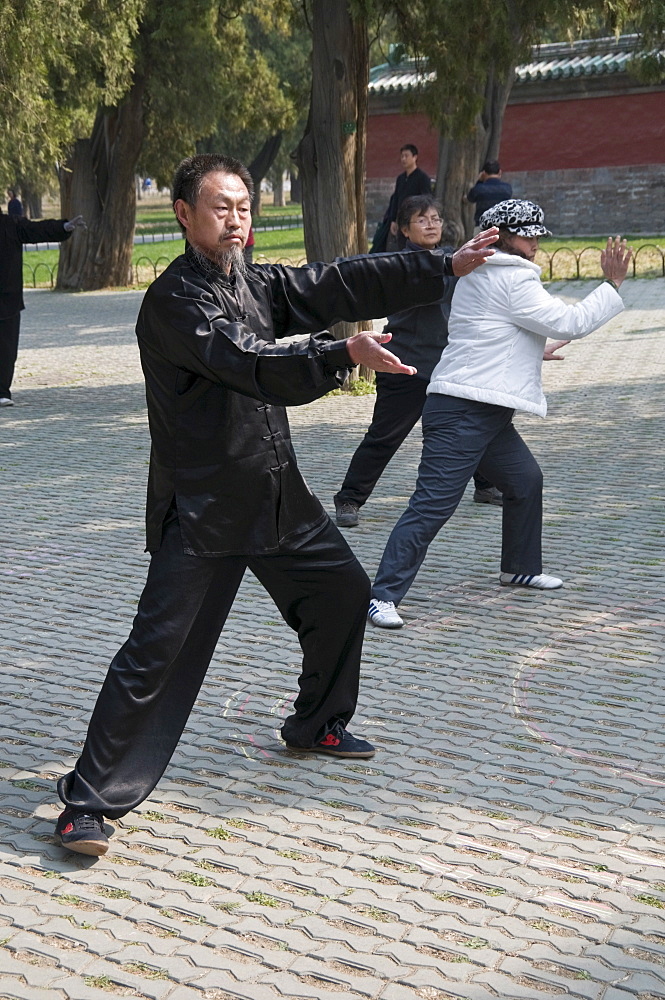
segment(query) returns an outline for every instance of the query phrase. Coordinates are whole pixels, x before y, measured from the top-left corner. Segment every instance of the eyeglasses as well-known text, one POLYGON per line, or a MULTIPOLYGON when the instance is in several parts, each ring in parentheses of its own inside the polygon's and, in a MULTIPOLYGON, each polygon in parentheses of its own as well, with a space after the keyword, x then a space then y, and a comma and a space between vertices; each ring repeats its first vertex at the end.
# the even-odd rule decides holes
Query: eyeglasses
POLYGON ((422 217, 415 219, 411 220, 410 224, 413 224, 424 227, 430 225, 438 225, 443 223, 443 219, 438 216, 433 216, 429 217, 422 217))

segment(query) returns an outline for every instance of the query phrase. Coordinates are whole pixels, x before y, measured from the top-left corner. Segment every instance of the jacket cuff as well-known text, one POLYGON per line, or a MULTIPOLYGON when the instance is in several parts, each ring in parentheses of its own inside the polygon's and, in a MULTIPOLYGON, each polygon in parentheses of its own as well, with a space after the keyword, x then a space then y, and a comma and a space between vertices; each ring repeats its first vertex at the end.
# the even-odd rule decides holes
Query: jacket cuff
POLYGON ((453 267, 453 254, 449 252, 445 252, 441 250, 435 250, 431 252, 442 258, 442 267, 444 276, 454 276, 453 267))
POLYGON ((324 362, 324 370, 326 375, 333 375, 340 369, 346 369, 350 370, 356 367, 349 354, 346 348, 346 341, 339 341, 331 344, 330 346, 324 345, 321 352, 324 362))

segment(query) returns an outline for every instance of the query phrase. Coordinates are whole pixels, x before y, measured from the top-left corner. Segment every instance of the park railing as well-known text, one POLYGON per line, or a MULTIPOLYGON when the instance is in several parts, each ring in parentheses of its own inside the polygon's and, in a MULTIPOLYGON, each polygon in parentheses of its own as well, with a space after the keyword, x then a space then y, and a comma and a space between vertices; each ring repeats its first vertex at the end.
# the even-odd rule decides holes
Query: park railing
MULTIPOLYGON (((283 216, 269 216, 256 218, 252 223, 253 231, 257 233, 288 230, 302 228, 304 224, 302 215, 287 215, 283 216)), ((144 228, 136 232, 134 238, 134 244, 139 245, 180 240, 184 238, 180 231, 167 231, 156 228, 144 228)))
MULTIPOLYGON (((542 268, 542 278, 549 281, 590 279, 603 277, 600 265, 600 252, 598 246, 589 246, 579 249, 561 246, 550 252, 542 249, 537 252, 536 261, 542 268)), ((635 252, 629 271, 629 277, 665 277, 665 249, 656 244, 642 244, 635 252)))
MULTIPOLYGON (((542 268, 542 281, 564 281, 602 278, 599 247, 589 246, 579 249, 562 246, 552 251, 539 250, 536 259, 542 268)), ((665 249, 656 244, 642 244, 636 251, 629 270, 629 277, 665 277, 665 249)), ((128 286, 141 286, 153 281, 169 264, 174 257, 165 254, 154 259, 146 255, 138 256, 131 266, 131 272, 128 276, 128 286)), ((24 286, 35 288, 54 288, 57 271, 57 263, 50 264, 40 261, 34 266, 24 257, 23 269, 24 286)), ((306 262, 304 258, 278 257, 270 260, 259 253, 254 260, 258 263, 276 263, 288 266, 300 266, 306 262)))

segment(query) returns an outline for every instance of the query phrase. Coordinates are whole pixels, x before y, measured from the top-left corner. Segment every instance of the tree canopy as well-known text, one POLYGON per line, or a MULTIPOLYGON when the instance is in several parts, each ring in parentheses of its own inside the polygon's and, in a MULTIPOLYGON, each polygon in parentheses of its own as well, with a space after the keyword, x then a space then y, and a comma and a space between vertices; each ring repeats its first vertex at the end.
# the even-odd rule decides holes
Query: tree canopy
POLYGON ((19 175, 44 176, 53 172, 53 165, 73 141, 91 128, 98 104, 119 101, 130 86, 134 65, 133 45, 146 0, 92 0, 0 0, 0 107, 0 176, 9 184, 19 175))
POLYGON ((0 0, 3 31, 0 40, 0 101, 4 113, 0 125, 0 177, 7 185, 24 176, 45 181, 57 162, 64 214, 83 212, 89 220, 89 233, 79 235, 62 250, 59 277, 61 287, 88 288, 126 282, 133 230, 133 178, 137 169, 155 176, 160 183, 169 183, 178 160, 195 151, 197 141, 214 133, 223 120, 225 136, 279 131, 292 126, 296 118, 295 102, 278 69, 279 62, 260 41, 274 36, 286 42, 292 0, 47 0, 0 0))

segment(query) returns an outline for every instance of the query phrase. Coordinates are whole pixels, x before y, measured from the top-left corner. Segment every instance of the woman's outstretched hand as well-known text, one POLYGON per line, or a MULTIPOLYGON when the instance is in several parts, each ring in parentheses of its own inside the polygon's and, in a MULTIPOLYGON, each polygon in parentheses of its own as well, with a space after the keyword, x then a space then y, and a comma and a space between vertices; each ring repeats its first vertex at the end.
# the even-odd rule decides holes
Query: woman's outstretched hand
POLYGON ((618 288, 626 276, 629 264, 634 250, 626 245, 626 240, 617 235, 614 239, 608 237, 606 248, 601 253, 601 266, 604 276, 615 284, 618 288))

